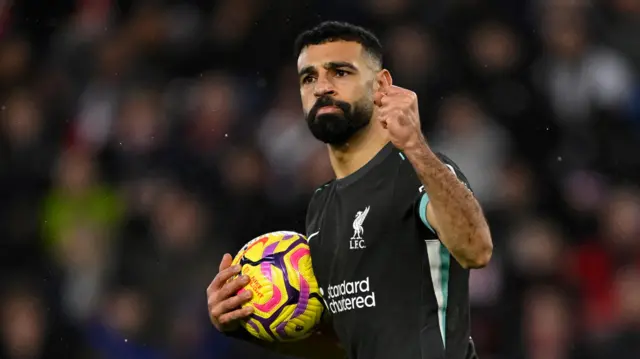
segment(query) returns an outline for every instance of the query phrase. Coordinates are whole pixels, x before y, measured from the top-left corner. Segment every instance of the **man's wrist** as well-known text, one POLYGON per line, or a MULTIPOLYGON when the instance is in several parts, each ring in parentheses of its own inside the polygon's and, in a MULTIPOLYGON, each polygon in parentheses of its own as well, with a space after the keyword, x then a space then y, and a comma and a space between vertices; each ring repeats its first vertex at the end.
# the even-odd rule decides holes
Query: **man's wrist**
POLYGON ((414 141, 407 145, 403 151, 407 158, 411 161, 415 159, 423 159, 426 157, 432 157, 437 158, 437 157, 430 148, 425 139, 421 134, 420 137, 414 141))

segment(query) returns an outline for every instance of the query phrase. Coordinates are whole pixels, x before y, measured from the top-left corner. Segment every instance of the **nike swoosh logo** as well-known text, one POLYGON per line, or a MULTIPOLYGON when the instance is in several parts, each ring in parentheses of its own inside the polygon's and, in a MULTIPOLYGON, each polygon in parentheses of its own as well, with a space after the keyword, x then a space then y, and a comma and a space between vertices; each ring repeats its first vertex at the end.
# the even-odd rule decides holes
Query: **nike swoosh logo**
POLYGON ((308 236, 307 239, 309 241, 314 237, 319 234, 319 231, 315 232, 308 236))

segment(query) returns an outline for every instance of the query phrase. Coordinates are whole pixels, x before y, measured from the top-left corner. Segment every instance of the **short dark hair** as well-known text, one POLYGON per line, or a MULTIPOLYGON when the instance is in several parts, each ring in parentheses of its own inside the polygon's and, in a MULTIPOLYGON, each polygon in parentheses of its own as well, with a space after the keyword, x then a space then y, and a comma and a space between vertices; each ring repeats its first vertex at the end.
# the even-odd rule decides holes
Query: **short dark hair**
POLYGON ((345 22, 331 21, 325 21, 313 28, 305 31, 300 34, 295 41, 294 50, 294 55, 296 59, 307 46, 339 41, 347 41, 359 43, 367 53, 371 56, 382 66, 383 60, 383 53, 382 46, 378 38, 370 31, 362 27, 345 22))

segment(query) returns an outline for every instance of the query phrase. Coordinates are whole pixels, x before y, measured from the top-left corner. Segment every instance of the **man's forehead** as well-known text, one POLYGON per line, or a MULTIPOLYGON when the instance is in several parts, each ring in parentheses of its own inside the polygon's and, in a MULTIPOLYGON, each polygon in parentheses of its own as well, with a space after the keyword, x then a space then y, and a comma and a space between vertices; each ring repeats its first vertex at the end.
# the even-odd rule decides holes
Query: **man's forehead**
POLYGON ((310 66, 315 67, 319 67, 332 62, 345 62, 350 63, 358 67, 365 61, 362 45, 356 42, 342 41, 337 41, 335 42, 329 42, 317 45, 310 45, 304 48, 299 55, 297 64, 298 70, 310 66))

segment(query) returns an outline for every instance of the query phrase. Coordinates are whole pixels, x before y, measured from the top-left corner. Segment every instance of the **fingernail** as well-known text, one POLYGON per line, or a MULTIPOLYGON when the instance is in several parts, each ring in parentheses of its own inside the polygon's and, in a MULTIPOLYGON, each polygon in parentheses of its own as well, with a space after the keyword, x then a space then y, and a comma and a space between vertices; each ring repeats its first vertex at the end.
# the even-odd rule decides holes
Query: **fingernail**
POLYGON ((241 278, 241 281, 247 283, 249 282, 249 277, 247 275, 243 275, 241 278))
POLYGON ((250 298, 252 295, 253 294, 249 291, 244 291, 246 292, 242 293, 242 297, 245 298, 250 298))
POLYGON ((234 271, 236 272, 240 272, 241 270, 241 266, 239 265, 235 265, 233 268, 234 271))

